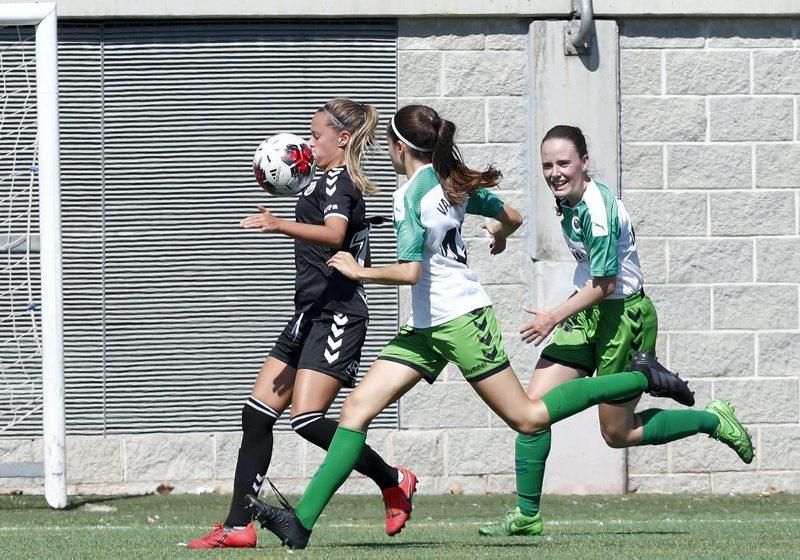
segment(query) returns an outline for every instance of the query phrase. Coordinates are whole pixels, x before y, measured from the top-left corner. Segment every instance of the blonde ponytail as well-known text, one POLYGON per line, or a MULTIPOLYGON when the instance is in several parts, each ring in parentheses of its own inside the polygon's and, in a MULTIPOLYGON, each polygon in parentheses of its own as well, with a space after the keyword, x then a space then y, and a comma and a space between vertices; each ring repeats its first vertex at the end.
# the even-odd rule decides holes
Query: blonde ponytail
POLYGON ((379 116, 377 110, 371 105, 359 103, 346 98, 335 98, 328 102, 318 111, 324 111, 334 118, 329 119, 332 126, 338 130, 346 130, 350 132, 350 139, 345 149, 345 165, 354 185, 366 196, 374 194, 378 190, 366 175, 362 167, 362 159, 366 151, 372 151, 377 149, 375 134, 379 116))

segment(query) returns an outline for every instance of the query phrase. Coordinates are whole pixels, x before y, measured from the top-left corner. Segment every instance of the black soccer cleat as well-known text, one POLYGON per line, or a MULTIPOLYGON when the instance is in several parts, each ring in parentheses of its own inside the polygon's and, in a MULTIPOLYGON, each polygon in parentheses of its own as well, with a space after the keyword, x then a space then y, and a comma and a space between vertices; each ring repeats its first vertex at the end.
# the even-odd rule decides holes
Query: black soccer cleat
POLYGON ((254 519, 261 523, 261 527, 269 530, 279 538, 282 544, 293 550, 304 549, 312 532, 301 525, 292 508, 279 508, 264 503, 248 493, 244 499, 245 508, 252 514, 254 519))
POLYGON ((629 371, 639 371, 648 379, 647 393, 656 397, 668 397, 686 406, 691 406, 695 404, 694 392, 689 389, 688 383, 659 363, 653 355, 645 352, 637 352, 633 357, 629 366, 629 371))

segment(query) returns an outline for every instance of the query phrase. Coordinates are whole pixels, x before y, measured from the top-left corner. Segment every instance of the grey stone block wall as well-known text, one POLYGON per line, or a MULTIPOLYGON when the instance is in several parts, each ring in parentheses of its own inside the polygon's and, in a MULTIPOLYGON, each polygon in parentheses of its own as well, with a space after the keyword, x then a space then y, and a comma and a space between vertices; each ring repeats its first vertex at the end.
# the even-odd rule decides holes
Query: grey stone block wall
POLYGON ((662 357, 697 386, 699 407, 714 396, 731 400, 754 436, 757 452, 753 465, 744 465, 724 446, 701 435, 665 446, 629 449, 629 488, 642 492, 715 492, 800 491, 800 463, 795 448, 800 436, 800 158, 797 97, 800 93, 800 20, 773 19, 689 20, 642 20, 620 22, 622 119, 621 124, 623 196, 637 231, 646 281, 660 315, 662 357))
MULTIPOLYGON (((528 202, 530 145, 526 132, 529 83, 527 41, 529 21, 513 19, 484 20, 447 18, 446 23, 439 20, 399 20, 399 74, 398 79, 399 107, 416 102, 432 106, 442 117, 457 123, 456 141, 468 165, 477 169, 493 163, 505 173, 497 195, 525 214, 528 202)), ((448 367, 434 385, 420 384, 400 401, 400 431, 389 436, 395 460, 415 466, 423 481, 421 492, 445 493, 456 486, 469 493, 506 492, 514 490, 513 463, 514 434, 480 400, 455 367, 448 367)), ((475 270, 492 298, 509 356, 524 383, 529 379, 536 356, 532 348, 519 342, 518 327, 526 320, 520 306, 530 303, 533 271, 526 240, 532 226, 527 222, 509 242, 505 253, 492 257, 488 252, 489 238, 479 226, 485 220, 469 216, 463 227, 470 265, 475 270)))

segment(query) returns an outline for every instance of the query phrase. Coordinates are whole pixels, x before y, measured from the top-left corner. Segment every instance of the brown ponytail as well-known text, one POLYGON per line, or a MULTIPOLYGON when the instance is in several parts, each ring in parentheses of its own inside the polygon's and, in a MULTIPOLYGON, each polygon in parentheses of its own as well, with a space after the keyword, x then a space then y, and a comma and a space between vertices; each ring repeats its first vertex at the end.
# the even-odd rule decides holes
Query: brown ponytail
POLYGON ((394 117, 394 125, 402 138, 398 138, 390 123, 388 133, 393 140, 403 140, 414 145, 408 147, 416 158, 431 163, 439 178, 447 199, 454 204, 463 204, 471 193, 480 188, 496 186, 503 174, 491 165, 483 172, 474 170, 466 166, 459 150, 454 142, 456 126, 453 122, 443 119, 430 107, 422 105, 409 105, 399 110, 394 117))

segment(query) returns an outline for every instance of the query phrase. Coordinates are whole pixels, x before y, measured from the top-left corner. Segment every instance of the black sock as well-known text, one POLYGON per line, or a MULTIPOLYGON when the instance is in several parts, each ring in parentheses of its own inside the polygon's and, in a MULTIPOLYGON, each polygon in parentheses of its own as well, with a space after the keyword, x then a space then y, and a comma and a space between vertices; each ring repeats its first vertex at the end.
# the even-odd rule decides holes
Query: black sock
MULTIPOLYGON (((327 450, 338 426, 337 422, 325 417, 323 412, 316 411, 299 414, 291 418, 291 425, 294 431, 302 437, 317 446, 327 450)), ((386 464, 380 456, 369 446, 365 445, 362 453, 355 467, 356 471, 372 479, 381 490, 398 485, 398 473, 397 469, 386 464)))
POLYGON ((267 472, 272 452, 273 440, 272 427, 281 414, 265 404, 250 396, 242 411, 242 428, 243 434, 235 472, 232 503, 225 525, 231 527, 244 526, 251 522, 251 514, 244 508, 243 501, 245 494, 257 496, 267 472))

